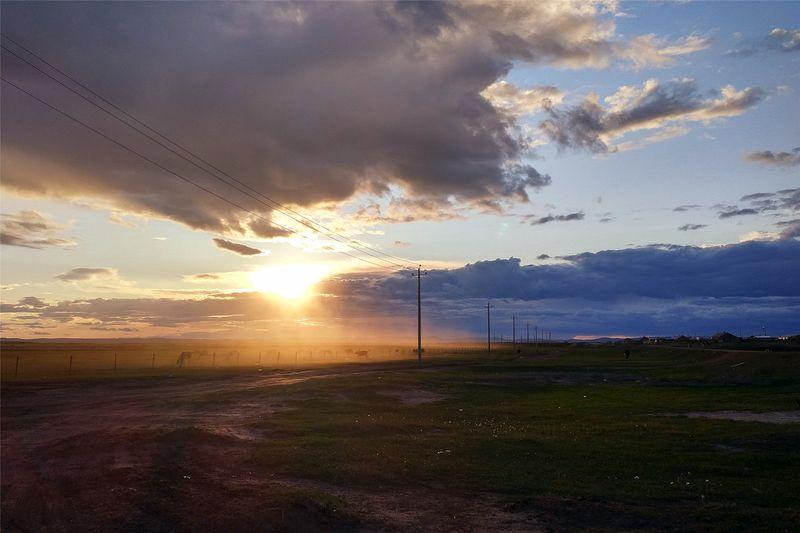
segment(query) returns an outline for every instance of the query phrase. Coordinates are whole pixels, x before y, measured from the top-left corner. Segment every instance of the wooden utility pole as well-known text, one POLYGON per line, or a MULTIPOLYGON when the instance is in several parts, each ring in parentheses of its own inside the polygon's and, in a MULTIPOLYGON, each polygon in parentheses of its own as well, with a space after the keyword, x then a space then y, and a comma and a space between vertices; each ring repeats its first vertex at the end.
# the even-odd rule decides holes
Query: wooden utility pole
POLYGON ((516 343, 516 333, 515 326, 516 328, 515 316, 516 315, 512 314, 512 349, 515 349, 516 343))
POLYGON ((421 308, 421 266, 418 266, 417 273, 417 298, 418 338, 418 361, 421 365, 422 359, 422 349, 421 308))
POLYGON ((530 323, 526 322, 526 343, 530 343, 529 324, 530 323))
POLYGON ((487 314, 487 353, 490 354, 491 350, 491 323, 490 310, 492 307, 489 300, 487 300, 486 308, 487 314))
POLYGON ((421 315, 421 276, 428 273, 421 270, 421 265, 418 265, 417 272, 411 275, 417 278, 417 322, 418 344, 417 348, 418 358, 418 363, 422 363, 422 338, 421 315))

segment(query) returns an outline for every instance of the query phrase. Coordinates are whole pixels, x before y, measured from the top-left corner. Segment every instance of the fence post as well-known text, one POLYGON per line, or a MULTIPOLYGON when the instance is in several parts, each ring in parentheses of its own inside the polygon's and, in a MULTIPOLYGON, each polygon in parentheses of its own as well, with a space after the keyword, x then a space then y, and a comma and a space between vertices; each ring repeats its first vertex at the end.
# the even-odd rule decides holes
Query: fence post
POLYGON ((73 359, 73 357, 71 354, 69 357, 69 361, 68 374, 71 375, 73 359))
POLYGON ((155 353, 153 353, 152 356, 152 369, 156 368, 155 367, 155 353))
POLYGON ((16 361, 15 372, 14 376, 17 377, 19 370, 20 357, 18 354, 16 357, 16 361))
POLYGON ((212 367, 215 367, 215 363, 216 353, 214 350, 212 357, 212 367))

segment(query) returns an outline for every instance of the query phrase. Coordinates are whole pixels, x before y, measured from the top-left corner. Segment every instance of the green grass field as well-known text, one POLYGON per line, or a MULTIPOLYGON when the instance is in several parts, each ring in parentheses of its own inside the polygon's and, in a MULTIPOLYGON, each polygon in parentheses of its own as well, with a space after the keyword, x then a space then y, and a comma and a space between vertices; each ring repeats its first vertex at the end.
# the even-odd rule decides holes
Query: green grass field
MULTIPOLYGON (((214 383, 190 395, 164 396, 160 409, 180 409, 193 415, 180 423, 169 422, 147 433, 132 426, 123 443, 113 429, 94 438, 123 448, 141 440, 154 450, 136 467, 150 473, 126 472, 118 482, 109 470, 99 481, 106 489, 134 484, 141 496, 131 501, 126 516, 140 516, 140 522, 125 522, 129 528, 191 529, 204 501, 215 500, 216 507, 250 515, 251 521, 214 514, 214 524, 242 528, 299 529, 491 529, 596 530, 739 530, 788 531, 800 529, 800 416, 786 423, 685 417, 685 413, 709 411, 786 412, 791 420, 800 408, 800 353, 719 352, 652 347, 635 347, 630 360, 625 360, 620 347, 562 346, 437 358, 420 367, 409 363, 339 366, 334 374, 281 372, 284 381, 259 385, 249 373, 213 377, 141 379, 140 386, 151 396, 167 385, 176 388, 195 379, 214 383), (231 418, 226 423, 207 424, 220 412, 231 418), (188 489, 184 474, 200 486, 188 489)), ((24 404, 38 385, 20 384, 4 387, 3 432, 24 428, 33 432, 57 406, 24 404)), ((3 480, 3 529, 36 528, 18 488, 3 480)), ((103 393, 136 389, 138 381, 70 382, 70 390, 104 386, 103 393)), ((81 461, 81 450, 67 447, 71 465, 81 461)), ((115 525, 120 518, 109 510, 100 526, 115 525)), ((80 503, 91 504, 95 489, 87 488, 80 503)), ((17 468, 4 453, 3 470, 17 468)), ((75 513, 75 499, 61 508, 75 513)))

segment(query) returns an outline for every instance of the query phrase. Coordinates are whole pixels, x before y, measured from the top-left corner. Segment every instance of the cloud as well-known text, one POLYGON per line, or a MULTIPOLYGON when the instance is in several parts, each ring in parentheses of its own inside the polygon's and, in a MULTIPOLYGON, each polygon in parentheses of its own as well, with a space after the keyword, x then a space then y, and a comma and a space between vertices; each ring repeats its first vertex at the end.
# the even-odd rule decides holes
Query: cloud
MULTIPOLYGON (((485 333, 485 304, 488 297, 495 305, 493 316, 497 331, 510 331, 510 314, 562 335, 619 332, 635 335, 708 334, 750 323, 767 324, 772 331, 791 334, 800 330, 800 278, 785 273, 797 271, 800 261, 800 240, 785 239, 773 241, 752 241, 724 246, 702 247, 667 245, 584 253, 566 257, 556 263, 525 265, 515 258, 481 261, 449 270, 432 269, 422 280, 429 335, 448 330, 478 336, 485 333)), ((202 328, 237 335, 284 330, 289 322, 303 320, 320 324, 311 334, 322 332, 330 323, 361 332, 381 324, 391 324, 397 336, 397 324, 406 322, 412 332, 416 300, 415 280, 400 273, 388 275, 354 273, 328 278, 317 287, 322 296, 300 315, 292 315, 283 304, 253 292, 211 294, 190 299, 152 298, 104 298, 64 301, 45 305, 5 304, 29 314, 44 325, 88 323, 95 327, 169 328, 176 334, 202 328)))
POLYGON ((410 243, 408 242, 399 240, 395 240, 393 244, 396 247, 406 247, 410 246, 410 243))
POLYGON ((213 241, 218 248, 226 250, 242 256, 249 256, 260 255, 264 253, 261 249, 256 248, 239 243, 232 242, 221 238, 213 238, 213 241))
POLYGON ((564 93, 554 86, 535 86, 529 89, 522 89, 504 80, 492 84, 483 91, 482 95, 495 107, 515 117, 532 114, 545 108, 562 102, 564 93))
POLYGON ((796 147, 789 152, 784 151, 774 152, 768 150, 751 152, 745 155, 745 160, 751 162, 769 166, 788 168, 800 165, 800 147, 796 147))
POLYGON ((15 304, 5 303, 0 304, 0 312, 9 313, 37 312, 37 311, 50 306, 40 298, 30 296, 22 298, 15 304))
POLYGON ((751 194, 745 195, 740 198, 740 201, 745 201, 760 200, 766 198, 774 197, 774 193, 753 193, 751 194))
POLYGON ((712 41, 710 37, 704 37, 696 35, 690 35, 677 40, 671 43, 653 34, 647 34, 633 38, 624 49, 619 50, 618 55, 627 59, 638 69, 648 66, 662 67, 673 63, 676 57, 700 51, 709 47, 712 41))
POLYGON ((109 278, 117 276, 117 272, 115 269, 103 267, 78 267, 56 276, 54 278, 67 282, 91 281, 101 278, 109 278))
POLYGON ((219 274, 209 273, 200 273, 198 274, 194 274, 187 277, 187 281, 215 280, 222 278, 219 274))
POLYGON ((558 222, 573 221, 583 220, 586 217, 582 211, 580 212, 576 212, 563 215, 550 215, 540 218, 530 215, 524 217, 529 223, 531 225, 540 225, 556 221, 558 222))
POLYGON ((777 222, 775 225, 783 228, 780 233, 779 236, 780 239, 800 239, 800 219, 795 219, 793 220, 789 220, 777 222))
POLYGON ((761 213, 771 213, 777 216, 783 216, 800 211, 800 188, 793 188, 791 189, 784 189, 774 192, 760 192, 748 194, 741 197, 740 201, 748 203, 748 207, 742 208, 735 206, 720 204, 714 206, 720 209, 718 213, 719 218, 727 218, 745 215, 753 215, 761 213))
POLYGON ((721 211, 718 213, 718 217, 721 219, 750 215, 755 215, 759 213, 759 211, 755 209, 749 208, 743 208, 739 209, 733 209, 721 211))
MULTIPOLYGON (((616 4, 609 2, 389 2, 283 3, 11 3, 4 8, 3 29, 129 111, 170 135, 250 187, 285 205, 304 207, 347 200, 364 191, 381 194, 396 186, 412 199, 435 198, 470 204, 483 201, 526 201, 525 189, 545 186, 551 179, 539 169, 521 163, 529 149, 509 111, 532 109, 547 95, 553 104, 561 100, 554 87, 507 88, 495 107, 483 95, 497 93, 515 63, 597 69, 615 62, 662 65, 665 60, 703 47, 694 35, 669 43, 649 35, 632 41, 616 34, 616 4)), ((3 86, 3 188, 28 195, 73 199, 83 198, 115 212, 175 220, 192 228, 231 237, 282 237, 282 230, 270 222, 274 205, 236 192, 95 112, 91 121, 102 130, 148 152, 155 159, 237 201, 261 217, 242 212, 58 117, 10 87, 3 86)), ((57 106, 68 104, 62 90, 14 58, 4 55, 4 74, 57 106)))
POLYGON ((685 224, 677 228, 681 231, 692 231, 701 229, 707 227, 707 225, 703 224, 685 224))
POLYGON ((735 57, 748 57, 755 54, 771 51, 790 52, 795 52, 800 51, 800 29, 795 29, 773 28, 767 35, 756 41, 752 41, 742 46, 728 51, 727 55, 735 57))
POLYGON ((678 206, 674 208, 673 209, 674 212, 685 212, 687 211, 701 208, 703 206, 696 204, 688 204, 684 205, 678 206))
POLYGON ((0 214, 0 244, 36 249, 40 249, 48 247, 70 247, 76 245, 73 240, 57 237, 56 233, 65 227, 56 223, 36 211, 30 210, 25 210, 14 214, 0 214))
POLYGON ((600 153, 618 151, 629 146, 613 146, 613 141, 630 133, 645 130, 658 130, 645 143, 657 142, 686 132, 685 124, 691 122, 706 122, 741 115, 765 98, 768 92, 755 86, 739 90, 731 86, 724 86, 715 97, 703 97, 699 91, 695 79, 683 78, 664 82, 654 79, 647 80, 641 87, 631 86, 622 86, 612 95, 605 98, 603 104, 597 94, 590 94, 578 105, 561 109, 553 107, 548 109, 550 117, 540 123, 540 128, 548 138, 561 148, 582 149, 600 153))

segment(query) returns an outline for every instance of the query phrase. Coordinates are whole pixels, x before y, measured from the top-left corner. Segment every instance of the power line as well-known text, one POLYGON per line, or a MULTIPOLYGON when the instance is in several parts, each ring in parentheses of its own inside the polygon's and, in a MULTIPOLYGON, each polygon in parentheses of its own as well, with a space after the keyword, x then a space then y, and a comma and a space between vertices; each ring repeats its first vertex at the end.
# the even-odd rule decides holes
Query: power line
MULTIPOLYGON (((251 210, 209 189, 170 169, 124 144, 92 126, 42 99, 4 77, 0 76, 1 80, 45 106, 89 130, 101 137, 123 149, 133 154, 176 177, 213 196, 218 199, 227 203, 258 218, 266 221, 288 231, 293 232, 290 228, 274 222, 251 210)), ((365 262, 381 268, 388 268, 387 266, 373 262, 365 258, 353 255, 343 250, 334 250, 337 252, 365 262)))
MULTIPOLYGON (((321 225, 306 217, 289 209, 285 208, 298 216, 307 220, 308 222, 298 219, 275 206, 285 207, 228 174, 229 178, 243 187, 247 188, 264 197, 274 205, 267 204, 255 196, 220 177, 150 135, 133 125, 117 116, 85 96, 17 54, 3 45, 2 49, 13 55, 33 68, 117 120, 121 122, 148 139, 188 162, 205 173, 244 194, 271 209, 279 212, 308 228, 345 245, 355 250, 371 256, 378 260, 399 268, 408 268, 408 267, 375 255, 373 251, 388 257, 396 257, 381 251, 370 248, 331 230, 332 235, 324 232, 311 224, 315 224, 326 229, 321 225), (341 240, 342 239, 357 244, 349 244, 341 240)), ((214 166, 148 126, 120 108, 116 108, 122 112, 174 145, 190 154, 197 159, 216 169, 214 166)), ((43 62, 60 72, 58 68, 51 65, 44 60, 39 58, 43 62)), ((289 231, 293 231, 277 223, 272 223, 289 231)), ((65 74, 65 76, 82 86, 82 84, 65 74)), ((410 264, 408 260, 397 258, 410 264)), ((101 95, 96 96, 105 101, 101 95)), ((24 49, 21 45, 12 40, 16 44, 24 49)), ((85 89, 95 94, 91 89, 85 89)), ((113 107, 118 107, 113 104, 109 103, 113 107)), ((219 170, 220 173, 227 174, 219 170)))
MULTIPOLYGON (((360 252, 371 256, 378 260, 400 268, 409 268, 374 254, 376 253, 412 265, 412 261, 372 248, 360 242, 341 234, 282 204, 221 169, 121 108, 75 78, 18 42, 5 34, 1 34, 4 38, 108 105, 167 142, 237 184, 265 199, 267 203, 231 183, 153 136, 120 117, 31 62, 6 46, 1 46, 4 50, 110 116, 126 125, 138 133, 196 167, 207 174, 255 200, 265 206, 284 215, 308 228, 360 252)), ((270 223, 291 231, 284 226, 269 221, 270 223)))

